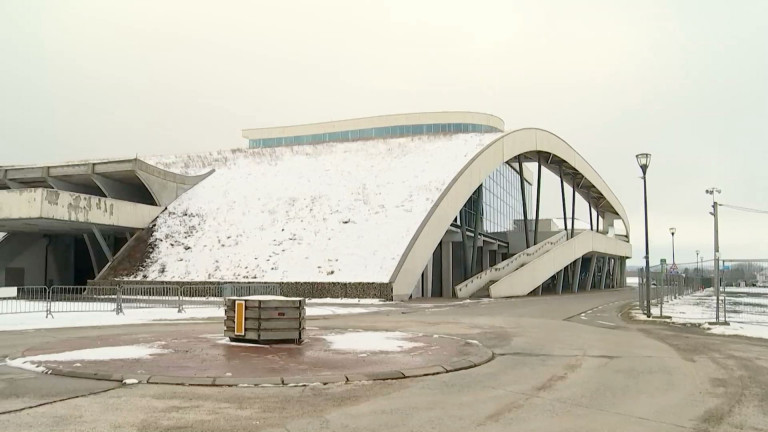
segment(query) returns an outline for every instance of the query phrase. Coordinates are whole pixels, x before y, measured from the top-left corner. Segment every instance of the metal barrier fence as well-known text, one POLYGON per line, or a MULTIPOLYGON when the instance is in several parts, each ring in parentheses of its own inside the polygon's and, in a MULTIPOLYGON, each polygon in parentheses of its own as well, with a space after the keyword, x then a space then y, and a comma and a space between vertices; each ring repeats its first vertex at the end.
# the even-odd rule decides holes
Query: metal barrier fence
POLYGON ((732 286, 725 286, 721 292, 724 307, 722 308, 723 316, 723 320, 727 321, 750 324, 768 324, 768 287, 732 286))
MULTIPOLYGON (((651 286, 651 303, 660 306, 660 314, 663 314, 663 303, 678 297, 696 293, 695 301, 689 300, 690 305, 697 308, 712 321, 719 321, 768 325, 768 259, 722 259, 719 271, 715 270, 713 259, 698 262, 678 264, 678 274, 670 274, 658 265, 651 268, 650 276, 651 286), (714 288, 715 278, 719 278, 719 294, 714 288)), ((645 313, 645 289, 640 289, 641 308, 645 313)), ((639 269, 639 287, 644 288, 644 269, 639 269)))
POLYGON ((183 287, 168 285, 127 285, 120 287, 120 305, 122 313, 126 309, 165 308, 175 308, 181 311, 181 298, 180 294, 183 287))
POLYGON ((225 297, 261 295, 280 295, 280 286, 275 284, 253 284, 235 285, 225 284, 223 285, 135 285, 111 286, 56 286, 0 287, 0 314, 35 313, 45 313, 47 318, 55 313, 78 312, 113 312, 117 314, 124 314, 125 310, 155 308, 173 308, 182 313, 188 308, 224 307, 225 297))
POLYGON ((84 286, 54 286, 48 289, 48 312, 53 313, 76 312, 102 312, 115 311, 117 298, 117 291, 114 287, 84 286))
POLYGON ((41 286, 27 286, 25 287, 6 287, 0 288, 0 314, 31 313, 38 312, 47 313, 49 310, 49 292, 47 287, 41 286))

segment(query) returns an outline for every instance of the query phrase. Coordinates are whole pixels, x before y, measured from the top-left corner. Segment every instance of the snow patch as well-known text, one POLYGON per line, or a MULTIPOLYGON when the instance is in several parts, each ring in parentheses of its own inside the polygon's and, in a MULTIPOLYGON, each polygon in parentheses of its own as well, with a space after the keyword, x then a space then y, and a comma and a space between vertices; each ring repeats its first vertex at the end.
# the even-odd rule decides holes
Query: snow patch
POLYGON ((410 334, 401 332, 371 331, 358 331, 324 336, 320 336, 330 344, 330 348, 335 350, 352 351, 364 351, 399 352, 424 345, 421 343, 405 340, 415 336, 410 334))
MULTIPOLYGON (((183 313, 179 313, 173 308, 154 308, 126 310, 124 315, 117 315, 113 312, 84 312, 54 313, 54 318, 45 318, 45 313, 0 314, 0 331, 10 331, 57 328, 124 325, 133 324, 153 323, 206 322, 201 319, 212 318, 224 318, 225 309, 213 307, 209 308, 189 308, 183 313)), ((305 310, 307 316, 341 315, 346 314, 356 314, 386 310, 394 310, 389 307, 378 307, 372 306, 350 307, 340 306, 307 306, 305 310)))
POLYGON ((165 343, 161 342, 155 342, 157 343, 120 346, 92 348, 51 354, 45 354, 27 357, 21 357, 10 362, 19 361, 27 363, 37 363, 47 361, 55 361, 66 362, 78 360, 91 361, 103 361, 119 359, 145 359, 154 355, 168 353, 172 351, 168 349, 158 348, 165 343))
POLYGON ((124 385, 134 385, 139 383, 140 382, 136 379, 126 379, 122 381, 123 386, 124 385))
POLYGON ((307 307, 305 311, 307 316, 339 315, 342 314, 357 314, 373 312, 385 310, 392 310, 391 308, 381 307, 351 307, 329 306, 315 306, 311 307, 307 307))
POLYGON ((306 300, 308 304, 364 304, 371 305, 382 304, 393 304, 394 302, 384 300, 375 298, 311 298, 306 300))

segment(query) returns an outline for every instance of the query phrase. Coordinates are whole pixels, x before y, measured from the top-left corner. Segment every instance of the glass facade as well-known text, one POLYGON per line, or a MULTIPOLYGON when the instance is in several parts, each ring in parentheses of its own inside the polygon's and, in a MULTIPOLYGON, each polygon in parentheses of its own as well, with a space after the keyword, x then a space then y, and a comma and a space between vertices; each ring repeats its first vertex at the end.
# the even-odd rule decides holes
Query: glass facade
MULTIPOLYGON (((468 228, 473 229, 475 222, 475 217, 478 199, 482 206, 480 217, 481 232, 488 233, 514 230, 514 221, 523 218, 523 207, 520 186, 521 176, 507 164, 503 164, 484 180, 482 186, 477 189, 465 204, 462 210, 463 215, 468 228)), ((526 204, 529 218, 531 213, 532 193, 532 185, 525 182, 526 204)), ((457 219, 456 223, 462 223, 457 219)))
POLYGON ((292 145, 314 144, 328 142, 340 142, 371 139, 426 135, 449 133, 480 133, 501 132, 497 128, 486 125, 466 123, 438 123, 434 124, 405 125, 360 129, 327 133, 273 138, 249 139, 249 148, 262 148, 292 145))

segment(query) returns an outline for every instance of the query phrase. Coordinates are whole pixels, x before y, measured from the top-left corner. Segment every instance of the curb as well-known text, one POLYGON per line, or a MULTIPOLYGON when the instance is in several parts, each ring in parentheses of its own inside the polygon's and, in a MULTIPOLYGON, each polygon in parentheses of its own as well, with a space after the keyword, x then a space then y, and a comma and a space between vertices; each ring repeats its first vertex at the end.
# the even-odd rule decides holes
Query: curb
POLYGON ((153 384, 220 387, 299 386, 354 383, 359 382, 382 381, 430 376, 456 372, 473 368, 483 365, 493 360, 494 356, 493 352, 479 343, 472 342, 483 351, 468 358, 455 360, 445 364, 398 370, 387 370, 371 372, 363 372, 347 374, 336 374, 308 376, 272 377, 245 377, 241 378, 228 376, 214 377, 196 377, 128 374, 124 375, 59 368, 48 365, 40 365, 46 369, 46 374, 66 377, 121 382, 130 379, 134 379, 142 384, 153 384))

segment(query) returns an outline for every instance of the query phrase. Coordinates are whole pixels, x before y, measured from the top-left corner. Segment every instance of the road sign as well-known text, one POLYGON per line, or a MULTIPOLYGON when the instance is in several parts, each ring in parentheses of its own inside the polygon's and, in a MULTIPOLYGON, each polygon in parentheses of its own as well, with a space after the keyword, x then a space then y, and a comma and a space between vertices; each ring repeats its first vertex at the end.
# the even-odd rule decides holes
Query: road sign
POLYGON ((677 274, 678 272, 678 266, 674 263, 670 266, 669 271, 669 273, 672 274, 677 274))

